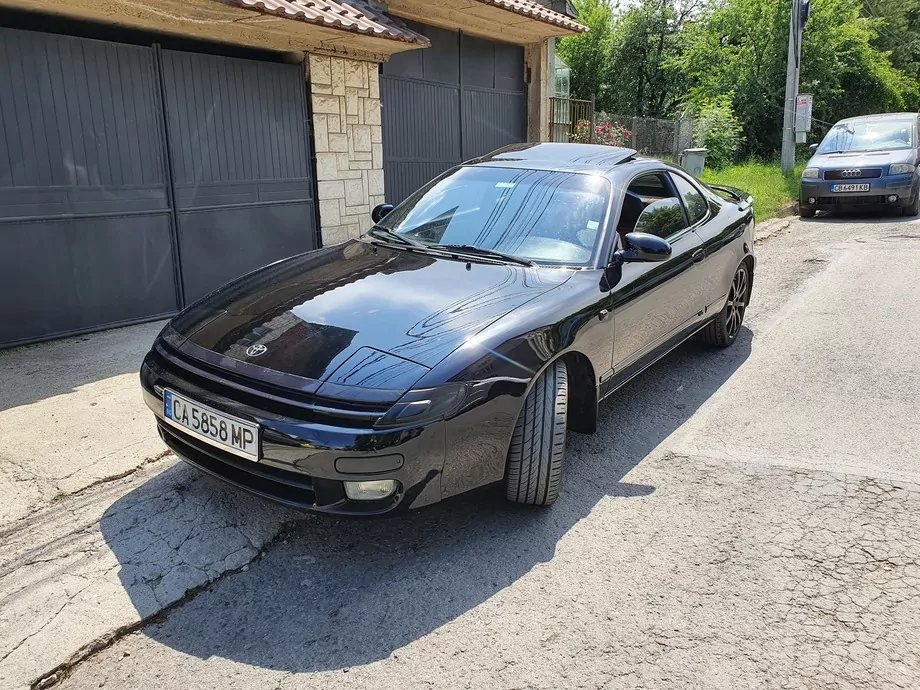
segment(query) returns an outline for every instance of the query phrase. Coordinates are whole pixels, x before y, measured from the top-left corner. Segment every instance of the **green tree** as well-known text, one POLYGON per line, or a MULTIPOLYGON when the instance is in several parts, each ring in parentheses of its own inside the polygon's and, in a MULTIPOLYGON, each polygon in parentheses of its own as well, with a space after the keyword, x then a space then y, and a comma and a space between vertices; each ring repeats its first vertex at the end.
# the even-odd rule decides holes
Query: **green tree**
MULTIPOLYGON (((683 50, 673 59, 688 81, 687 103, 697 105, 733 91, 733 107, 742 125, 747 144, 746 153, 766 156, 774 154, 780 147, 784 102, 786 55, 791 0, 727 0, 711 7, 699 21, 682 33, 683 50)), ((804 36, 802 56, 801 91, 814 94, 814 117, 831 122, 847 116, 904 108, 915 85, 911 79, 893 67, 887 54, 871 45, 876 36, 874 20, 861 16, 861 0, 812 0, 812 12, 804 36)))
POLYGON ((683 95, 683 74, 673 66, 682 48, 681 33, 684 23, 699 7, 699 0, 693 0, 683 3, 678 0, 642 0, 616 17, 612 33, 611 48, 611 72, 612 82, 610 106, 615 112, 631 115, 657 117, 669 115, 673 106, 683 95))
MULTIPOLYGON (((892 66, 902 72, 914 82, 920 82, 920 0, 863 0, 863 14, 872 21, 876 34, 872 42, 873 46, 882 51, 889 53, 892 66)), ((914 109, 919 105, 916 91, 910 95, 913 99, 910 108, 914 109)))
MULTIPOLYGON (((582 98, 596 97, 597 108, 629 116, 666 116, 687 108, 698 111, 717 102, 728 105, 740 123, 744 142, 740 155, 774 156, 780 147, 783 115, 789 17, 793 0, 639 0, 620 12, 614 12, 606 0, 575 0, 582 20, 592 32, 559 41, 559 53, 572 69, 572 95, 582 98)), ((813 94, 815 119, 833 123, 843 117, 878 112, 918 109, 920 99, 920 0, 811 0, 812 12, 804 34, 800 90, 813 94)))
POLYGON ((698 106, 693 112, 693 131, 695 144, 708 149, 707 164, 714 168, 718 169, 733 163, 743 141, 742 128, 732 109, 733 92, 706 101, 698 106))
POLYGON ((862 17, 858 0, 822 0, 814 2, 803 45, 803 66, 800 91, 814 93, 814 116, 830 123, 847 116, 905 110, 915 98, 916 82, 893 66, 889 54, 874 47, 873 43, 877 38, 878 20, 862 17))
POLYGON ((575 0, 574 5, 578 13, 578 21, 589 28, 589 32, 561 39, 557 43, 556 49, 559 55, 571 68, 570 85, 572 97, 588 100, 594 96, 597 100, 597 108, 604 109, 609 104, 605 99, 609 96, 610 88, 612 8, 606 0, 575 0))
POLYGON ((775 0, 730 0, 723 4, 712 7, 683 33, 683 51, 674 59, 688 81, 687 105, 696 110, 726 94, 733 93, 732 106, 742 124, 749 149, 761 153, 773 152, 779 143, 777 130, 782 120, 782 107, 784 95, 786 45, 788 26, 789 4, 775 0))

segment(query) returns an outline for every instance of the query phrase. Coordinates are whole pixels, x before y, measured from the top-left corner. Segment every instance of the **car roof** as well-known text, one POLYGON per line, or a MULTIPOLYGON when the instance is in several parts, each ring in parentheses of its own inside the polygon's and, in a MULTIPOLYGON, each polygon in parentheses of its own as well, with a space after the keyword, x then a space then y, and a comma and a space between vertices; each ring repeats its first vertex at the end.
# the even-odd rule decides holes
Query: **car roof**
POLYGON ((857 116, 840 120, 837 124, 843 123, 866 122, 871 122, 887 120, 895 120, 912 119, 916 120, 918 117, 918 113, 904 112, 899 113, 886 113, 869 115, 857 116))
POLYGON ((462 165, 480 167, 497 167, 538 170, 547 170, 601 175, 610 179, 619 178, 628 171, 633 172, 640 168, 665 166, 665 162, 639 156, 635 149, 592 144, 566 143, 529 143, 509 145, 478 158, 467 161, 462 165))

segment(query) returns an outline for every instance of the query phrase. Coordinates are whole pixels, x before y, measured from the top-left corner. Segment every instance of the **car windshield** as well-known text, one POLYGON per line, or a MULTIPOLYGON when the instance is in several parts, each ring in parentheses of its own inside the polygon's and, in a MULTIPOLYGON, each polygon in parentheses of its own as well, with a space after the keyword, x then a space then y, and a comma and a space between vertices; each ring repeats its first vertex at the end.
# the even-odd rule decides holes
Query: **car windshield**
POLYGON ((819 153, 867 151, 876 151, 893 149, 910 148, 914 146, 913 135, 914 121, 908 118, 900 118, 860 122, 839 123, 828 132, 817 151, 819 153))
POLYGON ((607 210, 610 193, 610 184, 604 177, 570 172, 491 167, 459 167, 441 179, 422 188, 382 219, 378 226, 425 245, 469 246, 499 252, 543 264, 570 265, 588 265, 594 254, 607 210))

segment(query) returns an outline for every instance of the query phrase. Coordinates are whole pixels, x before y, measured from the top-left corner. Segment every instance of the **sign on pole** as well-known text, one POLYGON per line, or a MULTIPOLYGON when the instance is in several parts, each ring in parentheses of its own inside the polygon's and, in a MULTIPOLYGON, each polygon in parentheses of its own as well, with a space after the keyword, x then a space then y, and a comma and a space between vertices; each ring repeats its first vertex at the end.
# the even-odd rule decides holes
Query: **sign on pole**
POLYGON ((813 96, 810 94, 800 94, 796 97, 795 116, 795 132, 807 132, 811 131, 812 117, 812 106, 813 96))

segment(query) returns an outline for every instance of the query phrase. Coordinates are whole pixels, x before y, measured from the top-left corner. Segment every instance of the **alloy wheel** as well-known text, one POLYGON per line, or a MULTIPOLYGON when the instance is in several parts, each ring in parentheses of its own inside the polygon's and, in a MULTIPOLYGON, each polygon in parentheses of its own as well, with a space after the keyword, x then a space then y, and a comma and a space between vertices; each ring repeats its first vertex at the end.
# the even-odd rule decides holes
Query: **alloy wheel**
POLYGON ((737 335, 740 329, 747 303, 747 297, 748 279, 746 267, 743 263, 738 269, 734 277, 729 293, 726 308, 726 331, 730 339, 734 339, 737 335))

